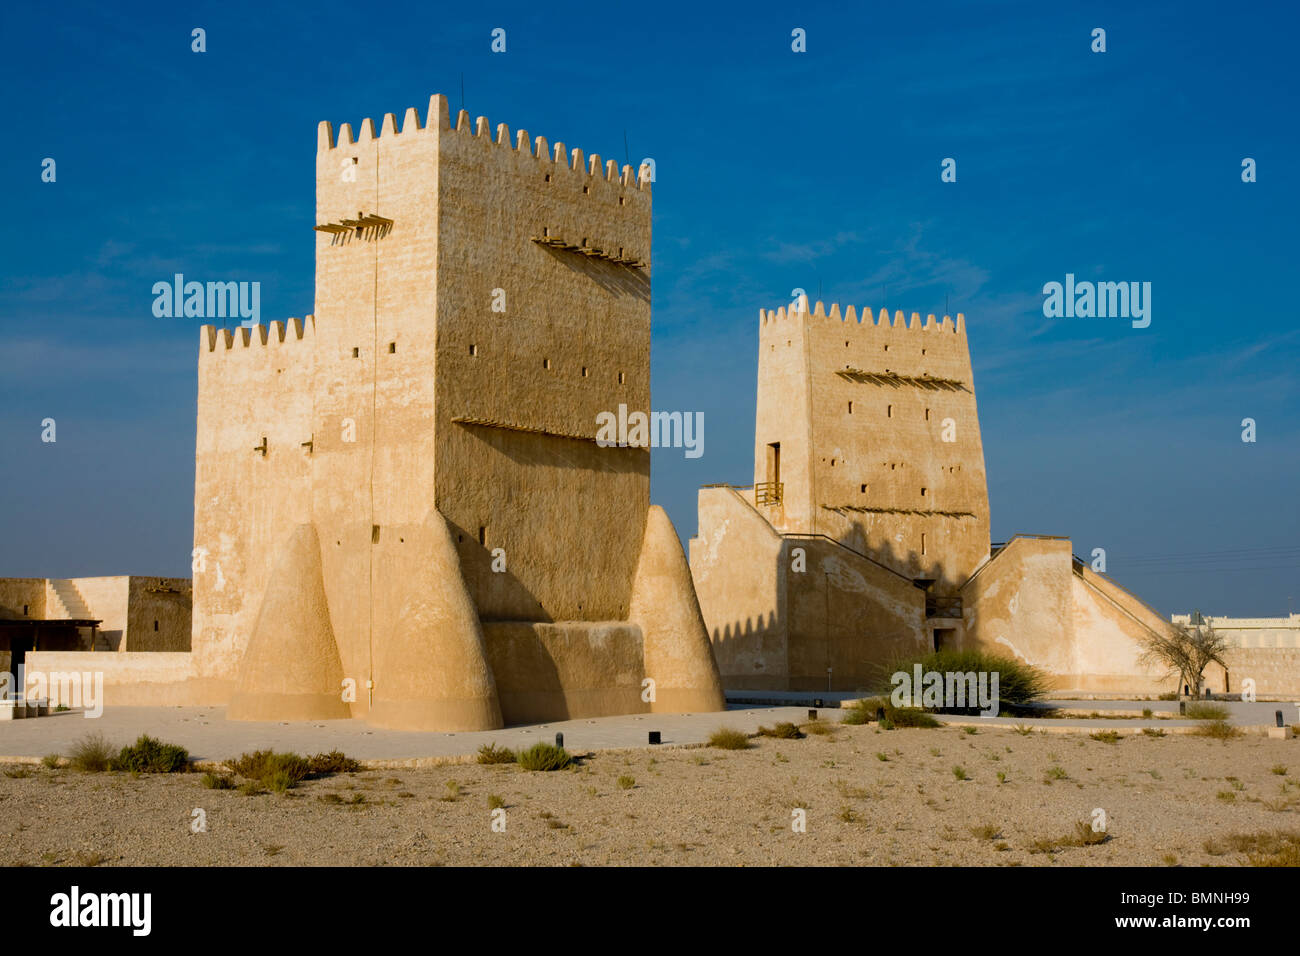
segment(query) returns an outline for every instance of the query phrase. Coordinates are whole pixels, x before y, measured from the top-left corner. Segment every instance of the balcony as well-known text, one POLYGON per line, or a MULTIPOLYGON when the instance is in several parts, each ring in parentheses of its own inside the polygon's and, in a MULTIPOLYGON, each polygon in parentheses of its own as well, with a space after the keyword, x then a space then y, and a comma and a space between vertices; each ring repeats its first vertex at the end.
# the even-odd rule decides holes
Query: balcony
POLYGON ((783 482, 762 482, 754 485, 755 504, 760 506, 781 504, 783 499, 783 482))
POLYGON ((925 618, 950 618, 961 619, 963 615, 963 603, 961 597, 945 596, 934 596, 926 595, 925 618))

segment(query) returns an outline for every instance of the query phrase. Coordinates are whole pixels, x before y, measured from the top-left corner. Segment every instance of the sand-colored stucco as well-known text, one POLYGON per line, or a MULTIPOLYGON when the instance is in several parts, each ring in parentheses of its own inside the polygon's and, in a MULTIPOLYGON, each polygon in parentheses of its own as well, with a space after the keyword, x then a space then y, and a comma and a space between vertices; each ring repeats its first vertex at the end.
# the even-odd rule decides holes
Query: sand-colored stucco
POLYGON ((276 712, 282 720, 344 715, 321 695, 329 682, 356 686, 341 710, 391 728, 457 731, 498 727, 505 720, 641 709, 640 683, 651 670, 662 670, 656 707, 722 708, 721 690, 684 561, 666 516, 649 509, 649 450, 596 444, 597 416, 620 408, 649 411, 651 193, 649 178, 614 163, 460 113, 453 122, 445 96, 436 95, 424 116, 414 109, 357 128, 319 125, 316 164, 316 303, 313 315, 249 329, 202 329, 196 456, 193 677, 209 689, 239 684, 232 715, 276 712), (313 661, 300 675, 269 676, 278 659, 296 651, 313 661), (510 664, 521 656, 547 662, 533 679, 510 664), (311 566, 285 582, 275 569, 279 559, 311 566), (304 527, 320 542, 310 561, 298 536, 304 527), (664 556, 670 537, 681 567, 664 556))
MULTIPOLYGON (((690 568, 725 685, 735 689, 827 690, 887 687, 887 668, 901 657, 943 648, 977 648, 1033 664, 1048 674, 1058 693, 1152 695, 1175 689, 1176 680, 1143 659, 1150 636, 1169 633, 1172 624, 1116 582, 1075 557, 1068 538, 1030 535, 991 546, 985 468, 964 319, 861 313, 799 299, 790 307, 761 311, 753 488, 705 487, 699 494, 699 528, 690 545, 690 568)), ((1233 686, 1239 670, 1257 672, 1261 693, 1300 693, 1300 674, 1283 655, 1234 646, 1228 674, 1215 665, 1205 675, 1214 686, 1233 686)))
POLYGON ((265 587, 263 601, 246 650, 227 715, 232 720, 314 720, 350 717, 350 711, 342 696, 343 674, 330 621, 321 572, 320 545, 314 525, 304 524, 295 529, 282 549, 277 564, 265 587))
POLYGON ((724 710, 725 704, 722 683, 692 582, 690 570, 679 539, 665 511, 660 506, 650 506, 632 592, 630 619, 641 627, 644 643, 644 675, 653 682, 652 712, 676 713, 724 710))

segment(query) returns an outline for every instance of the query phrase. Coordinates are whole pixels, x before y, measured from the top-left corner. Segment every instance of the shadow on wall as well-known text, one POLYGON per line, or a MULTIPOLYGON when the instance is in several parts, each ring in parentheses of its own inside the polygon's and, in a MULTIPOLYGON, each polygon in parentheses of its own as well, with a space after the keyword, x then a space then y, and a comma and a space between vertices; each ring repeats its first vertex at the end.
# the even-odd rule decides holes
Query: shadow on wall
MULTIPOLYGON (((602 447, 585 438, 574 437, 570 442, 555 442, 555 436, 535 434, 505 427, 496 427, 472 421, 464 421, 457 424, 468 429, 479 439, 496 451, 508 457, 517 464, 551 468, 561 468, 602 473, 633 474, 647 471, 646 450, 632 447, 602 447)), ((597 425, 594 417, 590 424, 592 435, 596 433, 597 425)))
POLYGON ((493 548, 480 538, 478 530, 467 529, 449 520, 448 524, 458 553, 462 577, 471 594, 481 591, 484 584, 490 590, 493 597, 492 605, 519 609, 534 608, 531 613, 518 612, 502 618, 497 618, 479 609, 480 620, 485 623, 495 620, 522 620, 551 623, 555 620, 545 609, 534 593, 507 567, 502 571, 493 571, 493 548), (474 587, 477 581, 481 587, 474 587))
POLYGON ((710 636, 727 687, 739 689, 866 691, 882 684, 889 664, 897 658, 928 650, 925 620, 926 592, 882 562, 858 554, 831 540, 793 536, 782 539, 775 558, 776 608, 766 613, 714 627, 710 636), (802 571, 796 570, 795 549, 803 549, 802 571))
POLYGON ((644 270, 636 269, 606 261, 555 249, 548 246, 539 246, 550 256, 569 270, 578 274, 613 295, 631 296, 648 303, 651 298, 650 278, 644 270))
POLYGON ((871 544, 868 530, 860 520, 855 520, 841 540, 846 546, 895 571, 902 576, 914 580, 929 580, 935 582, 931 589, 936 594, 957 594, 964 581, 943 567, 940 557, 936 554, 922 555, 914 549, 904 550, 891 545, 885 550, 871 544))

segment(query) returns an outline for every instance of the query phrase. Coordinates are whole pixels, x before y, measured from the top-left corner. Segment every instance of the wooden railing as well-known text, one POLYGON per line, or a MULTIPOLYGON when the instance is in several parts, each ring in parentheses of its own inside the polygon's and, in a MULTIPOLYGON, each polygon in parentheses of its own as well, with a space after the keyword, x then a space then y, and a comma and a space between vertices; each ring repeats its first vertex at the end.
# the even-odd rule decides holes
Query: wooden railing
POLYGON ((963 618, 963 602, 961 597, 955 596, 926 596, 925 614, 926 618, 963 618))
POLYGON ((763 482, 754 484, 755 501, 756 505, 773 505, 780 504, 783 499, 783 482, 763 482))

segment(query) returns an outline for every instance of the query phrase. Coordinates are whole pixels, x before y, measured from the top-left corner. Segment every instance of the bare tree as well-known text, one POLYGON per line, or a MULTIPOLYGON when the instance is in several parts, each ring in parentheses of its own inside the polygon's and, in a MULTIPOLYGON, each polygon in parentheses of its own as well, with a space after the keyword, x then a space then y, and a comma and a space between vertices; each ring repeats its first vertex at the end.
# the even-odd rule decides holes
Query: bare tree
POLYGON ((1223 657, 1228 646, 1227 638, 1215 632, 1212 624, 1202 623, 1198 614, 1195 624, 1172 624, 1167 632, 1153 632, 1146 642, 1146 650, 1141 659, 1142 663, 1163 667, 1169 675, 1177 674, 1180 686, 1190 686, 1193 698, 1202 696, 1203 671, 1211 662, 1227 667, 1223 657))

